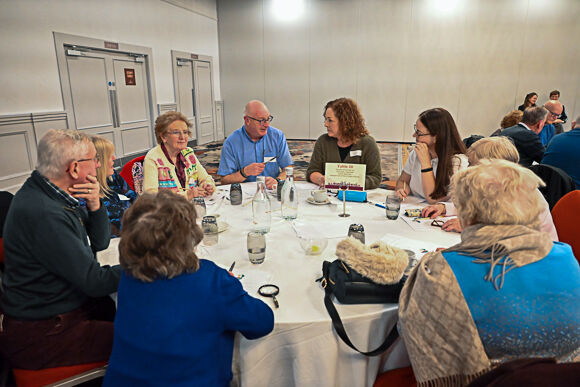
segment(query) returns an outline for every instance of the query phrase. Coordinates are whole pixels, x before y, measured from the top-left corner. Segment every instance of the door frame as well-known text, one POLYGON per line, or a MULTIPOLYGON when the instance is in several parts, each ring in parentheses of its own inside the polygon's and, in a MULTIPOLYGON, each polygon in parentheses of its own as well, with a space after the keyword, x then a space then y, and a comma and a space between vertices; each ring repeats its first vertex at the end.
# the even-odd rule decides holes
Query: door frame
MULTIPOLYGON (((181 51, 175 50, 171 50, 172 70, 173 75, 174 97, 176 106, 180 107, 179 95, 178 93, 177 60, 180 59, 192 60, 192 76, 194 79, 195 64, 196 61, 209 62, 211 71, 210 74, 211 90, 212 94, 211 98, 212 102, 213 122, 213 127, 214 139, 217 140, 224 138, 217 134, 217 125, 216 120, 217 116, 215 96, 214 74, 213 57, 211 56, 204 55, 181 51)), ((200 136, 199 129, 199 118, 196 109, 195 114, 196 143, 199 143, 200 136)), ((194 87, 196 89, 195 78, 193 82, 194 87)), ((194 110, 195 108, 196 101, 194 97, 194 110)))
POLYGON ((141 46, 92 38, 53 31, 61 88, 64 110, 67 114, 68 128, 76 129, 76 121, 74 113, 70 84, 68 77, 67 62, 65 49, 65 45, 111 53, 142 56, 144 59, 144 66, 146 74, 148 94, 149 110, 149 120, 152 129, 150 135, 151 143, 156 145, 156 140, 154 132, 155 112, 156 91, 155 87, 154 76, 152 49, 148 47, 141 46))

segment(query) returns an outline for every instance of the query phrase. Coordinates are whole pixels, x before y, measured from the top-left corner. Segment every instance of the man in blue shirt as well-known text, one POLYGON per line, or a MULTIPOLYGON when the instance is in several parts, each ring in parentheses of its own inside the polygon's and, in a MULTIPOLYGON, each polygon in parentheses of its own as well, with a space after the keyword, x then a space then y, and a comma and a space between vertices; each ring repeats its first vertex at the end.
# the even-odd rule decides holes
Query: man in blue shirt
POLYGON ((246 105, 244 112, 244 125, 229 136, 223 145, 218 173, 221 177, 221 184, 228 184, 255 181, 258 175, 266 176, 265 180, 267 188, 272 188, 276 182, 276 178, 285 179, 285 173, 284 168, 293 164, 284 134, 280 130, 269 125, 273 118, 264 102, 253 100, 246 105))
POLYGON ((576 189, 580 189, 580 115, 572 124, 572 130, 558 135, 551 141, 545 152, 541 163, 551 165, 561 169, 565 172, 575 181, 576 189))
POLYGON ((559 119, 563 111, 563 105, 559 101, 555 100, 549 100, 543 105, 548 111, 545 124, 542 130, 539 134, 542 145, 546 146, 554 136, 556 134, 556 130, 554 124, 557 122, 561 122, 559 119))

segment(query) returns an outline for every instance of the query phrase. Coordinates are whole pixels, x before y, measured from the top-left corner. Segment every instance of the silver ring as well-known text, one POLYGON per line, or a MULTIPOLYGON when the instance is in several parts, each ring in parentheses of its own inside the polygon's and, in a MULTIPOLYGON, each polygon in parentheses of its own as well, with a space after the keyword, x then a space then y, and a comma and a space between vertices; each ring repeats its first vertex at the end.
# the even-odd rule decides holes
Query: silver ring
POLYGON ((87 189, 87 193, 90 194, 91 193, 91 189, 89 189, 91 188, 87 189))

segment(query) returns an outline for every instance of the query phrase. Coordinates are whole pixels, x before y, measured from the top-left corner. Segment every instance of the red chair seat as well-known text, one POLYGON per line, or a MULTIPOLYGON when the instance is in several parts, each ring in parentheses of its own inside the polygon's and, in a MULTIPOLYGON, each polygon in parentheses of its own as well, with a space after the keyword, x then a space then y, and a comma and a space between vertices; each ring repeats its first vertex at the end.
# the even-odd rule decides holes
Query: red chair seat
POLYGON ((407 367, 391 370, 383 373, 378 376, 374 383, 373 387, 388 387, 392 386, 401 387, 416 387, 417 383, 411 366, 407 367))
POLYGON ((555 205, 551 212, 552 218, 558 234, 559 241, 566 243, 570 245, 577 260, 580 262, 580 238, 578 214, 580 214, 580 190, 575 190, 563 196, 555 205))
POLYGON ((68 366, 49 368, 37 370, 30 370, 13 368, 13 373, 16 384, 19 387, 38 387, 57 382, 64 379, 74 376, 93 369, 102 367, 108 363, 106 362, 93 362, 95 363, 90 363, 68 366))

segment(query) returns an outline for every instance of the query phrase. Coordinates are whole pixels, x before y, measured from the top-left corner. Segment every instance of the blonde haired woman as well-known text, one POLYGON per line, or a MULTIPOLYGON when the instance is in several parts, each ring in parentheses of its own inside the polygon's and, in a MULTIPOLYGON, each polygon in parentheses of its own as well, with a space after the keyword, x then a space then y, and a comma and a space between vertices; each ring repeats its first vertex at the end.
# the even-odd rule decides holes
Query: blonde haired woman
POLYGON ((532 171, 507 160, 480 160, 479 164, 456 173, 453 178, 452 195, 463 230, 460 243, 445 250, 426 254, 411 273, 404 286, 399 301, 399 316, 402 336, 406 345, 418 386, 464 386, 502 361, 524 358, 555 358, 561 361, 577 361, 580 353, 580 269, 569 245, 552 241, 546 233, 540 231, 539 215, 543 206, 536 189, 543 183, 532 171))
POLYGON ((136 199, 138 195, 134 191, 130 189, 127 183, 114 169, 115 151, 114 144, 106 138, 98 136, 93 136, 92 141, 96 149, 98 158, 101 164, 97 171, 97 177, 100 187, 100 197, 107 210, 111 226, 111 238, 119 236, 121 228, 121 221, 125 211, 136 199))
MULTIPOLYGON (((501 159, 517 163, 519 162, 519 154, 516 147, 508 137, 501 136, 484 138, 477 141, 467 150, 467 155, 470 166, 477 165, 481 159, 501 159)), ((553 241, 558 241, 558 235, 550 212, 549 205, 539 190, 536 190, 542 204, 542 210, 540 214, 541 230, 547 232, 553 241)), ((440 215, 454 216, 457 212, 452 202, 441 202, 424 208, 422 216, 435 218, 440 215)), ((441 228, 445 231, 451 231, 462 232, 462 227, 458 219, 454 218, 445 222, 441 228)))
POLYGON ((144 160, 144 192, 156 192, 160 189, 167 189, 185 196, 189 200, 199 196, 211 196, 215 189, 215 182, 198 160, 192 148, 187 146, 191 133, 192 125, 182 113, 174 111, 169 111, 159 116, 155 122, 155 133, 158 146, 149 151, 144 160))

